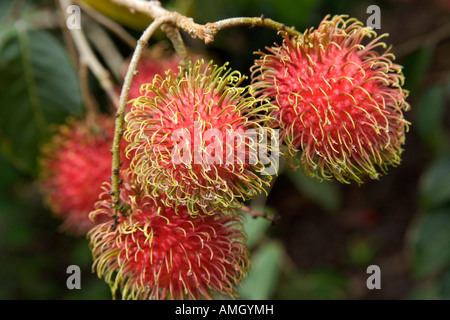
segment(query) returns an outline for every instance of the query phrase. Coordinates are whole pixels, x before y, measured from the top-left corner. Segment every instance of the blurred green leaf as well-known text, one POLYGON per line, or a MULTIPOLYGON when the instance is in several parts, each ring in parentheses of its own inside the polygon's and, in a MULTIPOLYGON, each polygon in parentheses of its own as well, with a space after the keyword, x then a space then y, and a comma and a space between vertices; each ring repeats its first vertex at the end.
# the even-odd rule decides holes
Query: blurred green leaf
POLYGON ((412 262, 412 268, 413 274, 419 277, 425 277, 437 272, 450 264, 450 209, 446 208, 442 208, 431 212, 427 212, 417 223, 413 229, 410 239, 410 246, 412 262))
MULTIPOLYGON (((254 218, 249 215, 246 215, 247 219, 244 225, 244 228, 247 234, 247 245, 250 249, 254 247, 262 238, 265 234, 266 230, 271 226, 271 222, 269 220, 262 218, 254 218)), ((254 209, 260 211, 257 207, 254 209)))
POLYGON ((111 300, 112 298, 111 290, 104 280, 97 278, 95 274, 93 274, 88 276, 84 275, 81 279, 81 290, 66 290, 63 299, 66 300, 111 300))
POLYGON ((315 9, 320 6, 322 1, 316 0, 285 0, 281 1, 263 0, 253 0, 249 1, 244 1, 248 9, 254 11, 257 16, 263 14, 267 17, 274 19, 288 26, 293 26, 302 31, 308 24, 312 22, 315 14, 315 9), (300 10, 293 10, 293 8, 300 8, 300 10))
POLYGON ((283 247, 278 241, 270 241, 261 246, 253 254, 252 259, 252 267, 247 278, 245 280, 241 289, 240 287, 240 295, 242 299, 257 300, 262 300, 269 299, 272 297, 278 282, 283 255, 283 247))
POLYGON ((352 238, 349 242, 348 247, 348 251, 350 259, 353 264, 357 266, 368 266, 376 254, 377 250, 374 244, 363 238, 352 238))
POLYGON ((314 0, 285 0, 281 1, 265 0, 250 0, 237 2, 232 0, 217 1, 197 0, 195 4, 195 18, 200 22, 210 22, 235 16, 259 16, 262 14, 269 18, 274 19, 289 26, 293 25, 300 30, 311 22, 313 16, 316 8, 320 5, 322 1, 314 0), (292 10, 292 8, 301 8, 301 10, 292 10))
POLYGON ((313 201, 318 205, 322 207, 322 209, 328 212, 335 212, 340 208, 341 204, 341 199, 340 190, 334 182, 328 181, 319 181, 313 178, 310 178, 300 169, 296 170, 286 170, 285 173, 300 193, 313 201))
POLYGON ((404 67, 403 72, 405 76, 405 88, 413 92, 420 86, 431 63, 435 50, 435 46, 428 46, 420 49, 410 54, 405 58, 403 63, 404 67))
POLYGON ((35 231, 30 224, 28 211, 26 216, 23 212, 31 209, 30 207, 16 199, 7 199, 0 196, 0 231, 1 235, 0 250, 17 250, 29 244, 35 235, 35 231), (7 245, 7 249, 2 247, 7 245))
POLYGON ((426 282, 417 285, 412 289, 407 298, 413 300, 435 300, 439 299, 450 300, 450 267, 447 270, 438 276, 426 280, 426 282))
POLYGON ((194 11, 193 13, 199 23, 203 23, 215 21, 228 17, 234 16, 233 11, 235 12, 242 8, 242 2, 238 2, 233 5, 227 4, 226 1, 216 1, 200 0, 196 0, 194 7, 194 11))
POLYGON ((4 0, 0 1, 0 21, 9 13, 14 1, 15 0, 4 0))
POLYGON ((332 270, 317 270, 310 272, 305 272, 295 271, 288 276, 281 282, 279 292, 278 290, 277 298, 281 299, 312 300, 333 300, 345 298, 347 287, 347 280, 345 276, 332 270))
POLYGON ((80 239, 78 243, 75 243, 74 247, 71 253, 70 254, 70 260, 76 262, 76 266, 77 265, 81 267, 85 267, 89 266, 93 263, 92 252, 89 247, 89 243, 88 243, 87 239, 80 239))
POLYGON ((446 108, 446 96, 445 88, 440 85, 436 85, 426 89, 426 90, 421 96, 419 102, 416 106, 415 114, 416 118, 414 123, 417 131, 420 137, 427 146, 437 153, 444 151, 449 147, 444 128, 444 116, 446 108))
POLYGON ((13 26, 9 25, 1 25, 0 30, 0 52, 4 51, 3 50, 4 45, 15 35, 15 29, 13 26))
POLYGON ((440 278, 440 297, 441 299, 450 300, 450 270, 449 268, 440 278))
POLYGON ((421 201, 426 208, 436 208, 450 201, 450 155, 445 157, 439 158, 434 160, 423 173, 419 185, 421 201))
POLYGON ((37 166, 37 158, 39 147, 49 133, 49 125, 62 122, 68 115, 79 112, 82 107, 82 102, 78 80, 74 69, 63 47, 50 33, 43 31, 32 31, 25 29, 21 22, 17 22, 14 29, 7 39, 3 39, 3 47, 0 53, 0 112, 0 146, 3 152, 16 166, 29 173, 34 173, 37 166))
POLYGON ((0 166, 1 170, 0 179, 0 205, 3 197, 7 202, 10 198, 10 194, 12 190, 12 187, 16 181, 20 178, 20 174, 0 152, 0 166))
POLYGON ((434 300, 439 299, 439 288, 437 284, 433 282, 434 283, 429 283, 417 286, 411 290, 412 291, 408 294, 407 299, 412 300, 434 300))

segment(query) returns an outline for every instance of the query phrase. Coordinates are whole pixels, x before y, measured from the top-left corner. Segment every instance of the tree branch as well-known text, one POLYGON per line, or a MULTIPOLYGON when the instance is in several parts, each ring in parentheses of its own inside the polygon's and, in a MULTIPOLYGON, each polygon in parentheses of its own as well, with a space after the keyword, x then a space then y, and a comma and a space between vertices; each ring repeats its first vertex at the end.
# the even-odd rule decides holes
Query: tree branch
MULTIPOLYGON (((98 60, 91 48, 82 30, 83 29, 69 29, 70 33, 77 49, 79 52, 82 63, 86 63, 97 79, 99 81, 100 85, 114 105, 117 105, 118 99, 117 95, 114 89, 114 85, 111 79, 110 73, 103 66, 98 60)), ((59 0, 61 8, 66 8, 72 4, 72 0, 59 0)), ((64 10, 62 10, 66 17, 67 19, 67 15, 64 10)))
POLYGON ((213 23, 208 23, 205 25, 201 25, 194 22, 193 19, 182 15, 177 12, 172 12, 162 8, 159 1, 126 0, 111 0, 115 3, 148 15, 154 19, 166 15, 172 15, 173 19, 172 24, 176 27, 185 31, 193 38, 198 38, 208 44, 213 42, 216 34, 223 29, 236 26, 246 26, 253 27, 258 26, 286 32, 291 36, 301 36, 302 34, 291 27, 287 27, 283 24, 270 19, 265 18, 263 14, 261 17, 245 17, 224 19, 213 23))
POLYGON ((88 15, 94 20, 105 27, 113 33, 120 39, 129 46, 133 49, 136 47, 136 39, 130 34, 119 24, 105 16, 84 2, 82 1, 75 1, 83 10, 88 15))
POLYGON ((272 225, 274 225, 277 223, 278 223, 280 217, 278 215, 270 216, 266 213, 264 212, 260 212, 255 210, 250 207, 246 206, 242 206, 240 209, 245 212, 249 214, 254 218, 262 217, 263 218, 269 220, 267 221, 271 221, 272 225))
POLYGON ((213 37, 209 34, 207 34, 204 26, 199 24, 195 23, 192 18, 184 16, 177 12, 169 11, 163 8, 159 1, 126 0, 111 0, 117 4, 122 5, 130 9, 146 14, 154 19, 164 16, 171 16, 170 20, 171 24, 178 28, 183 30, 189 34, 193 38, 198 38, 208 44, 213 42, 213 37))
POLYGON ((263 14, 261 17, 240 17, 224 19, 213 23, 207 23, 204 27, 208 30, 205 32, 213 37, 221 30, 231 27, 242 26, 248 26, 252 28, 257 26, 260 27, 264 27, 278 31, 282 31, 286 32, 289 36, 297 36, 299 37, 303 35, 293 27, 287 27, 282 23, 280 23, 268 18, 265 18, 263 14))
POLYGON ((87 120, 91 125, 95 125, 97 114, 98 116, 99 107, 97 102, 92 96, 89 85, 89 66, 84 61, 79 64, 79 68, 78 72, 81 92, 83 100, 86 110, 86 116, 87 120))
POLYGON ((96 23, 88 23, 85 28, 87 37, 91 41, 92 45, 97 52, 103 59, 105 66, 107 66, 110 72, 118 82, 122 82, 122 70, 124 63, 124 59, 121 54, 114 42, 105 30, 105 29, 96 23))
POLYGON ((178 29, 168 24, 164 24, 161 28, 166 34, 167 36, 170 40, 171 41, 176 53, 177 53, 179 59, 179 63, 181 67, 182 71, 180 74, 183 74, 186 69, 189 62, 189 56, 186 49, 184 42, 178 29))

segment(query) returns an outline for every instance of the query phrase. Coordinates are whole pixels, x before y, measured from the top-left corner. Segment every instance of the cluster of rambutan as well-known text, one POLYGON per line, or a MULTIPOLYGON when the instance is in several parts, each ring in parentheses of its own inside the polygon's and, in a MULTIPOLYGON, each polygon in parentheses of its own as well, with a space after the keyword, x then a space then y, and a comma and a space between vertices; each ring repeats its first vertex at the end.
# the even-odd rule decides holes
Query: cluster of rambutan
POLYGON ((284 33, 283 43, 267 49, 268 53, 259 52, 260 57, 253 66, 251 84, 245 87, 241 86, 245 77, 225 65, 221 67, 198 60, 180 73, 172 70, 138 79, 141 88, 138 95, 133 88, 131 108, 127 114, 121 172, 120 200, 128 209, 115 217, 108 178, 111 172, 112 121, 100 120, 97 125, 104 128, 95 134, 82 129, 64 129, 51 148, 44 162, 47 174, 43 184, 56 212, 67 217, 67 223, 84 225, 89 211, 92 221, 98 222, 89 230, 95 271, 110 284, 113 294, 124 299, 196 299, 235 295, 237 286, 246 275, 249 262, 242 217, 238 210, 244 203, 263 191, 272 178, 267 172, 267 162, 261 159, 261 149, 273 155, 281 151, 294 166, 298 163, 305 172, 320 179, 334 179, 347 183, 352 180, 361 183, 366 176, 375 179, 386 172, 387 166, 399 164, 408 123, 401 113, 408 109, 400 66, 393 63, 394 57, 371 29, 354 19, 336 16, 325 18, 317 29, 309 29, 301 36, 291 37, 284 33), (267 134, 273 138, 275 130, 279 130, 279 141, 267 144, 267 134), (103 181, 103 190, 97 202, 98 189, 103 181))
MULTIPOLYGON (((241 216, 235 211, 229 210, 237 199, 260 185, 259 178, 251 172, 251 168, 258 170, 258 166, 238 162, 238 157, 231 157, 232 163, 209 163, 205 157, 212 141, 203 141, 199 146, 202 158, 194 163, 194 130, 199 129, 201 137, 207 128, 214 128, 224 135, 235 132, 234 128, 248 129, 259 125, 261 116, 253 114, 259 109, 259 100, 252 97, 246 97, 245 89, 237 86, 242 79, 239 73, 198 61, 181 74, 168 70, 164 79, 161 75, 155 75, 152 82, 141 86, 142 97, 135 99, 127 116, 124 137, 128 144, 127 155, 132 154, 130 169, 122 172, 121 201, 132 207, 129 213, 121 212, 118 221, 99 224, 89 232, 97 273, 109 282, 114 293, 118 288, 122 298, 155 299, 196 299, 235 295, 236 287, 246 274, 248 265, 248 250, 241 216), (178 164, 173 162, 177 148, 180 144, 186 146, 185 155, 191 160, 178 164), (257 183, 240 183, 253 175, 257 183), (173 138, 178 134, 187 133, 180 142, 173 138), (206 192, 216 196, 208 199, 206 192), (195 127, 197 123, 201 123, 200 129, 195 127)), ((91 214, 93 218, 113 214, 111 195, 105 192, 91 214)), ((218 144, 226 145, 225 136, 220 142, 216 136, 218 144)), ((111 188, 106 184, 105 191, 111 188)))

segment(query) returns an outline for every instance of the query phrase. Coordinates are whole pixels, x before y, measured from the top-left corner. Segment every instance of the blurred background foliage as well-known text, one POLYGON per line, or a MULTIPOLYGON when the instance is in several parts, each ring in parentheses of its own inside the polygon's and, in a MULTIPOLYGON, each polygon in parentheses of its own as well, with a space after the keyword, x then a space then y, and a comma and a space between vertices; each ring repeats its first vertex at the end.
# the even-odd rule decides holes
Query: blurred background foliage
MULTIPOLYGON (((369 5, 376 4, 381 8, 381 33, 389 33, 386 43, 392 44, 398 63, 404 65, 405 87, 411 91, 409 101, 413 109, 405 115, 412 124, 406 142, 402 165, 389 170, 389 174, 376 181, 368 181, 360 187, 312 180, 300 172, 282 171, 273 185, 268 198, 256 198, 250 205, 281 216, 280 222, 273 227, 267 220, 247 218, 246 229, 252 254, 253 267, 240 292, 243 299, 450 299, 450 114, 450 5, 444 0, 422 2, 417 0, 366 1, 322 0, 215 0, 174 0, 162 2, 165 7, 193 17, 196 22, 204 23, 235 16, 265 16, 302 30, 317 26, 326 14, 348 14, 366 22, 369 15, 366 10, 369 5), (381 268, 381 290, 368 290, 366 268, 373 263, 381 268)), ((1 0, 0 8, 0 299, 111 299, 109 287, 91 272, 92 259, 87 239, 70 236, 58 231, 59 222, 44 205, 36 184, 39 148, 51 134, 54 124, 62 123, 68 116, 81 115, 84 110, 76 68, 58 23, 55 1, 43 0, 1 0), (82 268, 81 290, 68 290, 66 286, 66 269, 73 263, 82 268)), ((220 62, 229 61, 231 66, 247 75, 255 57, 253 52, 280 41, 275 32, 265 29, 232 28, 219 33, 213 44, 207 46, 184 35, 187 44, 193 52, 204 54, 220 62)), ((89 81, 96 98, 103 106, 108 103, 96 80, 92 76, 89 81)), ((131 50, 109 34, 125 59, 131 54, 131 50)), ((129 31, 138 38, 141 26, 125 21, 129 31)), ((161 40, 164 35, 158 34, 151 42, 161 40)))

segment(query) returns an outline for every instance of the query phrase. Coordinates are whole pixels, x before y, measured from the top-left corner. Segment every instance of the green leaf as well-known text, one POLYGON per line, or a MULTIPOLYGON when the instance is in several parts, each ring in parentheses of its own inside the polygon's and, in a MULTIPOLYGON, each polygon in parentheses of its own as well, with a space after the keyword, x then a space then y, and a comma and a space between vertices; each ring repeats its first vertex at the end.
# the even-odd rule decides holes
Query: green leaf
POLYGON ((319 181, 316 179, 308 177, 301 169, 296 170, 286 170, 285 173, 297 189, 299 193, 305 196, 314 202, 318 205, 322 207, 322 209, 328 212, 334 212, 338 210, 341 205, 341 200, 340 191, 335 182, 329 181, 319 181))
POLYGON ((347 280, 345 276, 333 270, 316 270, 311 272, 304 272, 296 271, 288 275, 281 283, 278 291, 277 298, 287 300, 291 299, 300 300, 330 300, 345 299, 347 288, 347 280))
POLYGON ((412 230, 409 242, 413 275, 420 277, 424 277, 429 276, 450 265, 450 208, 443 208, 441 209, 426 213, 423 217, 418 220, 416 225, 412 230))
POLYGON ((240 291, 240 295, 242 299, 256 300, 269 299, 272 297, 279 279, 281 263, 283 256, 283 248, 281 244, 276 241, 271 241, 266 243, 255 251, 252 258, 252 267, 247 278, 246 278, 240 291))
POLYGON ((436 208, 450 201, 450 156, 439 158, 429 165, 423 174, 420 181, 419 186, 421 201, 426 208, 436 208))
POLYGON ((34 231, 27 218, 23 213, 24 210, 28 209, 25 204, 17 203, 17 199, 11 199, 11 194, 9 199, 7 199, 0 197, 0 229, 1 239, 0 248, 3 254, 6 250, 16 250, 25 247, 31 243, 34 235, 34 231), (7 245, 7 249, 3 246, 7 245))
POLYGON ((448 144, 444 128, 444 117, 446 109, 446 96, 445 87, 441 85, 436 85, 428 88, 421 96, 419 102, 416 106, 415 114, 416 116, 414 124, 419 135, 423 142, 435 152, 439 153, 443 151, 448 150, 449 144, 448 144))
POLYGON ((283 20, 282 22, 289 26, 294 26, 300 30, 307 27, 312 22, 315 17, 315 13, 316 9, 320 6, 322 1, 316 0, 285 0, 283 1, 268 1, 267 5, 271 4, 275 6, 275 14, 283 20), (301 10, 292 10, 292 8, 301 8, 301 10))
POLYGON ((70 114, 78 113, 82 107, 82 100, 77 76, 64 48, 50 33, 43 31, 32 31, 25 29, 21 22, 17 22, 14 27, 14 32, 9 34, 7 38, 3 38, 3 44, 0 55, 0 147, 3 152, 16 166, 29 173, 35 173, 37 166, 36 160, 39 148, 44 139, 48 136, 50 125, 56 123, 60 123, 70 114))
POLYGON ((435 277, 426 280, 425 282, 418 285, 414 286, 407 298, 413 300, 436 300, 441 299, 446 300, 450 300, 450 268, 447 268, 444 272, 435 277))
POLYGON ((14 1, 15 0, 4 0, 0 1, 0 21, 9 13, 14 1))
POLYGON ((0 30, 0 52, 4 51, 3 50, 3 48, 6 43, 6 42, 10 41, 13 36, 14 38, 15 33, 15 29, 13 26, 9 25, 1 25, 0 30))
MULTIPOLYGON (((254 247, 263 237, 268 228, 271 226, 271 222, 268 220, 261 217, 254 218, 249 215, 246 215, 246 221, 244 224, 244 228, 247 234, 247 245, 250 249, 254 247)), ((260 212, 266 212, 271 215, 269 207, 262 210, 258 208, 253 208, 260 212)))
POLYGON ((21 177, 20 173, 15 169, 7 159, 0 153, 0 166, 1 170, 0 179, 0 206, 1 204, 1 199, 4 198, 8 200, 10 197, 10 195, 14 189, 12 187, 16 181, 20 179, 21 177))
POLYGON ((412 289, 410 293, 408 294, 407 299, 410 300, 435 300, 439 299, 439 287, 436 283, 432 282, 434 283, 429 283, 420 285, 412 289))

